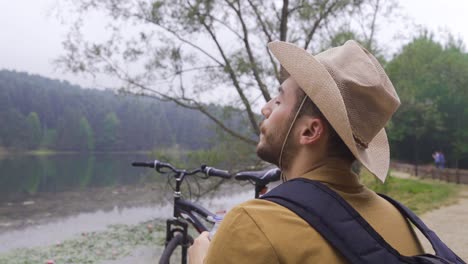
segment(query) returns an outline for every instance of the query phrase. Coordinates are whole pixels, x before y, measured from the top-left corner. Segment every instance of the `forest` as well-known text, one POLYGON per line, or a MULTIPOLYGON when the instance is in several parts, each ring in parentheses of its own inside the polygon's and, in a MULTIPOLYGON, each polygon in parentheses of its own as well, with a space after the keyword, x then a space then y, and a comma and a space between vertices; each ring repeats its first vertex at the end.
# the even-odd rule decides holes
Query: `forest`
POLYGON ((385 68, 399 95, 401 102, 401 106, 395 114, 387 128, 392 153, 392 158, 410 162, 415 164, 432 162, 431 154, 435 151, 441 151, 445 154, 449 166, 453 168, 468 168, 468 56, 464 43, 452 37, 437 41, 433 34, 424 32, 406 45, 390 60, 386 63, 385 68))
MULTIPOLYGON (((215 128, 208 118, 194 111, 179 107, 172 103, 159 101, 149 98, 130 95, 119 95, 110 90, 85 89, 63 82, 25 73, 2 70, 0 74, 0 146, 7 150, 18 151, 45 149, 60 151, 88 152, 93 151, 107 152, 112 151, 143 151, 169 147, 178 144, 181 148, 191 150, 205 148, 212 146, 217 133, 215 128)), ((215 113, 220 108, 212 107, 215 113)))

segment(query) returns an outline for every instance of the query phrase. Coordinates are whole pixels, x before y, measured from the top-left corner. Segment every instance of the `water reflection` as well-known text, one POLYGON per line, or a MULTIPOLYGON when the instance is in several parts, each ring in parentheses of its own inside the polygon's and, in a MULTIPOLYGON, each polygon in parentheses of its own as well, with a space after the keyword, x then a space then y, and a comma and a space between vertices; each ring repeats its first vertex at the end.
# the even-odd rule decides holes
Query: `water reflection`
POLYGON ((132 160, 146 160, 146 155, 130 154, 118 154, 84 155, 68 155, 34 156, 31 155, 11 156, 0 159, 0 201, 4 202, 17 201, 39 193, 53 193, 98 187, 125 185, 146 181, 148 177, 148 171, 132 168, 130 164, 132 160))

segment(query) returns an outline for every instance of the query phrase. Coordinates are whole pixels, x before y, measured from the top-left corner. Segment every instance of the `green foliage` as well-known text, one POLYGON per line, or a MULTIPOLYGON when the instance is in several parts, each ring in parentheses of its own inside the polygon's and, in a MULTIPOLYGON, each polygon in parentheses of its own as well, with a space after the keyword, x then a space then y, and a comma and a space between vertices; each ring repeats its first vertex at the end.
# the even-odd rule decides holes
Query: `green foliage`
POLYGON ((54 129, 45 129, 42 140, 40 144, 40 145, 42 148, 55 149, 57 137, 57 131, 54 129))
POLYGON ((34 112, 30 112, 26 120, 28 132, 29 135, 27 143, 28 143, 28 149, 34 149, 38 147, 41 141, 42 137, 42 129, 38 114, 34 112))
POLYGON ((101 137, 102 142, 101 144, 109 146, 117 145, 121 139, 119 134, 120 126, 120 120, 116 114, 114 113, 116 112, 110 112, 105 116, 103 126, 103 134, 101 137))
POLYGON ((199 150, 191 152, 188 155, 189 162, 192 164, 206 164, 210 166, 215 166, 229 171, 240 170, 252 165, 258 159, 255 155, 255 151, 254 147, 238 140, 231 138, 231 139, 221 141, 215 146, 207 150, 199 150))
POLYGON ((216 167, 225 170, 232 171, 236 171, 244 169, 255 163, 258 159, 255 154, 255 149, 251 145, 224 134, 222 132, 213 140, 217 143, 212 147, 207 149, 193 150, 183 150, 178 144, 169 148, 158 148, 153 151, 151 155, 154 158, 162 161, 169 162, 177 167, 184 168, 196 168, 203 164, 216 167))
POLYGON ((79 136, 78 142, 80 142, 80 149, 86 151, 92 151, 94 148, 94 134, 92 129, 88 121, 85 117, 81 117, 79 123, 79 129, 78 138, 79 136))
MULTIPOLYGON (((110 91, 102 91, 90 89, 84 89, 65 83, 27 74, 7 71, 0 71, 0 102, 5 102, 7 109, 0 112, 0 145, 9 150, 35 150, 39 148, 62 151, 131 151, 150 150, 156 147, 163 148, 178 144, 184 149, 192 150, 211 147, 214 143, 209 140, 215 135, 210 126, 210 121, 196 112, 179 107, 172 103, 156 102, 148 98, 117 95, 110 91)), ((216 106, 210 106, 210 112, 221 115, 224 110, 216 106)), ((224 119, 235 127, 241 127, 236 122, 232 122, 238 115, 224 119)))
POLYGON ((468 105, 467 89, 468 85, 468 54, 462 49, 463 45, 449 39, 448 44, 444 46, 437 42, 428 33, 424 33, 402 48, 401 52, 388 64, 386 69, 400 97, 402 104, 394 116, 388 130, 394 158, 418 163, 431 161, 431 153, 436 150, 442 150, 450 162, 450 166, 456 167, 460 166, 464 167, 468 166, 468 116, 466 105, 468 105))
MULTIPOLYGON (((187 160, 186 158, 187 154, 187 150, 182 150, 179 145, 174 145, 168 148, 158 148, 154 149, 151 153, 151 156, 155 159, 159 160, 163 162, 168 162, 177 167, 182 168, 187 168, 191 167, 191 164, 187 164, 187 160)), ((195 164, 196 167, 202 165, 200 164, 195 164)))
MULTIPOLYGON (((351 39, 356 40, 359 42, 363 42, 361 41, 360 41, 355 32, 349 30, 345 30, 345 31, 338 32, 338 33, 331 37, 330 41, 327 46, 334 47, 340 46, 344 44, 347 41, 351 39)), ((324 47, 324 51, 326 48, 327 47, 324 47)))
POLYGON ((74 150, 79 151, 84 149, 86 145, 85 140, 82 135, 82 129, 80 126, 80 113, 69 108, 67 108, 57 123, 57 146, 59 146, 61 151, 62 150, 70 151, 74 150))
POLYGON ((27 147, 29 135, 28 130, 28 125, 25 116, 20 112, 16 109, 11 109, 11 108, 4 112, 0 112, 0 120, 2 120, 0 128, 0 134, 1 142, 4 147, 14 149, 26 149, 27 147))

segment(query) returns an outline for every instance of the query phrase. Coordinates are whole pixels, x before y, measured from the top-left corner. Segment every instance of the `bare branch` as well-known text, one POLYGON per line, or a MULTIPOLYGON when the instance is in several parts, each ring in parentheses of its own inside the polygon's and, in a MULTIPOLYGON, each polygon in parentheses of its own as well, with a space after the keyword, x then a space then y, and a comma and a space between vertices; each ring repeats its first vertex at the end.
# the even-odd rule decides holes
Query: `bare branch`
POLYGON ((162 94, 152 89, 140 84, 135 81, 131 79, 127 79, 126 81, 140 88, 140 89, 149 91, 158 95, 159 96, 153 96, 149 94, 145 94, 145 96, 151 97, 155 99, 161 100, 161 97, 167 100, 164 101, 171 101, 182 107, 194 110, 198 110, 206 116, 211 120, 218 126, 226 132, 232 136, 254 146, 257 142, 238 133, 226 126, 221 120, 217 118, 213 115, 201 104, 188 99, 183 99, 184 101, 187 100, 192 103, 184 103, 182 100, 162 94))
POLYGON ((274 59, 269 50, 267 46, 265 46, 267 53, 269 57, 270 61, 272 64, 275 76, 279 83, 280 85, 282 81, 281 80, 280 73, 278 72, 278 68, 277 64, 274 59))
MULTIPOLYGON (((228 72, 230 77, 237 92, 246 109, 248 117, 250 121, 253 131, 258 135, 260 131, 256 120, 255 115, 252 110, 250 103, 247 98, 240 86, 236 75, 231 65, 229 60, 226 55, 224 50, 220 44, 218 39, 212 28, 202 19, 200 21, 216 45, 222 57, 225 62, 225 68, 228 72)), ((197 15, 201 15, 198 12, 197 15)), ((190 5, 188 1, 186 2, 190 5)))
POLYGON ((289 0, 283 0, 283 4, 282 9, 280 21, 280 40, 282 41, 286 41, 287 39, 287 34, 288 26, 287 28, 288 21, 289 11, 288 13, 289 0))
POLYGON ((262 30, 266 36, 268 41, 268 42, 272 42, 273 40, 271 36, 271 34, 268 30, 268 29, 259 12, 257 7, 253 4, 252 0, 248 0, 248 1, 254 12, 258 21, 262 28, 262 30))
MULTIPOLYGON (((122 80, 134 86, 139 88, 143 91, 148 91, 157 95, 158 96, 154 96, 150 94, 144 94, 144 96, 151 97, 155 99, 167 101, 171 101, 182 107, 190 109, 199 111, 205 115, 217 125, 226 132, 231 135, 249 144, 254 145, 256 144, 256 141, 246 137, 236 132, 225 125, 221 120, 217 118, 213 115, 200 103, 190 99, 183 97, 182 100, 169 96, 166 94, 157 91, 146 86, 141 84, 134 79, 127 76, 125 77, 116 72, 117 76, 122 80)), ((182 92, 184 90, 183 85, 181 88, 182 92)))
POLYGON ((132 16, 138 18, 155 25, 166 31, 170 33, 179 40, 184 43, 198 50, 214 61, 219 65, 224 67, 224 64, 222 63, 218 60, 212 55, 208 52, 199 46, 188 40, 180 36, 176 31, 157 23, 153 20, 148 18, 147 17, 136 14, 132 14, 132 16))
POLYGON ((374 37, 376 26, 376 22, 378 12, 379 14, 380 7, 379 9, 380 1, 381 0, 376 0, 375 4, 375 8, 373 14, 373 16, 370 28, 370 34, 368 39, 367 40, 367 48, 370 50, 372 50, 372 45, 374 37))
POLYGON ((242 39, 242 36, 236 31, 225 22, 222 20, 215 17, 211 15, 209 15, 210 18, 227 28, 228 30, 234 34, 240 39, 242 39))
MULTIPOLYGON (((268 29, 259 12, 258 9, 251 0, 247 0, 252 8, 253 9, 257 19, 262 28, 262 30, 267 38, 268 43, 273 41, 271 34, 268 30, 268 29)), ((267 46, 265 46, 267 53, 272 64, 276 79, 277 79, 280 84, 281 84, 281 82, 280 75, 278 71, 278 67, 274 59, 269 51, 267 46)))
POLYGON ((225 126, 220 120, 215 117, 207 110, 202 106, 200 104, 199 107, 196 109, 198 110, 204 114, 219 126, 228 133, 233 136, 249 144, 254 145, 258 143, 256 141, 241 135, 240 134, 225 126))
POLYGON ((298 10, 304 7, 304 5, 298 5, 294 7, 289 10, 289 14, 293 13, 298 10))
POLYGON ((208 66, 203 66, 197 67, 181 70, 175 72, 174 75, 177 75, 183 73, 194 71, 203 70, 213 68, 222 68, 221 66, 217 65, 206 65, 208 66))
MULTIPOLYGON (((315 34, 316 30, 320 27, 321 22, 331 13, 338 2, 333 2, 326 10, 325 12, 320 12, 319 16, 315 21, 305 40, 304 49, 308 49, 308 47, 312 39, 315 34)), ((328 0, 325 4, 325 7, 328 2, 328 0)))
MULTIPOLYGON (((257 67, 257 63, 254 57, 249 40, 249 33, 244 20, 241 13, 240 8, 235 8, 233 4, 232 4, 228 1, 226 1, 230 7, 234 10, 237 15, 241 24, 243 32, 243 40, 249 59, 252 71, 253 74, 260 90, 266 102, 270 101, 271 100, 271 96, 268 90, 263 82, 260 77, 259 70, 257 67)), ((238 5, 240 5, 240 2, 238 1, 238 5)))
MULTIPOLYGON (((282 41, 286 41, 287 37, 287 29, 288 19, 289 13, 288 12, 289 0, 283 0, 283 4, 282 9, 280 21, 280 40, 282 41)), ((281 67, 280 65, 280 83, 281 83, 285 80, 286 80, 289 75, 282 65, 281 67)))

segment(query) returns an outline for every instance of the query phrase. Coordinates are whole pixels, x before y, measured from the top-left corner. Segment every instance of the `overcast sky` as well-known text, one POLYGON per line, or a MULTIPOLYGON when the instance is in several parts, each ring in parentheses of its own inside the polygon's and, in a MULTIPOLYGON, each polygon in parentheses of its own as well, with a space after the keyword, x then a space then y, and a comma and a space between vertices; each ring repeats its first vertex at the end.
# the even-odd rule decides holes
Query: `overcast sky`
MULTIPOLYGON (((0 69, 23 71, 58 79, 64 79, 74 83, 89 87, 102 86, 110 83, 113 81, 103 79, 95 82, 90 78, 79 77, 69 74, 65 75, 61 72, 56 70, 52 62, 56 58, 63 53, 61 42, 67 32, 67 28, 61 24, 56 17, 48 15, 51 8, 61 0, 0 0, 0 69)), ((436 32, 440 30, 448 30, 456 36, 463 38, 464 42, 468 44, 468 0, 400 0, 404 12, 417 24, 423 25, 436 32)))

